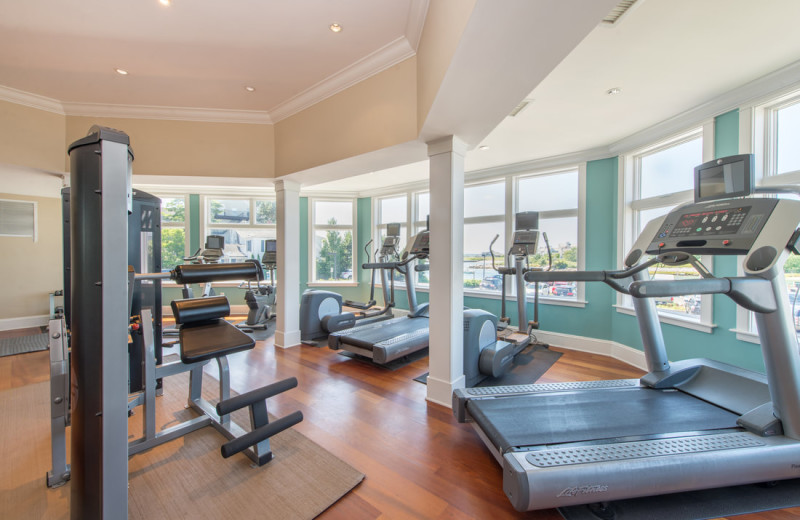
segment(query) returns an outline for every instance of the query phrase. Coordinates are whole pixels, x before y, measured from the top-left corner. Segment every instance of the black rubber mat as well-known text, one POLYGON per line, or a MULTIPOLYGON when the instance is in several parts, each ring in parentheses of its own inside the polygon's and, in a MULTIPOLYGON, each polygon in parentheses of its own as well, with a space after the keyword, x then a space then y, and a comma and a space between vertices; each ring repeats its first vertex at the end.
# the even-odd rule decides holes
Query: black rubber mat
POLYGON ((622 437, 732 428, 736 428, 737 415, 675 390, 662 391, 638 387, 625 389, 561 392, 552 394, 527 395, 497 399, 470 400, 467 404, 468 412, 501 452, 513 446, 530 446, 617 438, 622 437))
MULTIPOLYGON (((593 504, 560 508, 558 510, 562 517, 568 520, 696 520, 717 518, 800 506, 800 479, 775 482, 769 485, 755 484, 630 499, 601 504, 593 504)), ((787 513, 787 517, 795 517, 787 513)))

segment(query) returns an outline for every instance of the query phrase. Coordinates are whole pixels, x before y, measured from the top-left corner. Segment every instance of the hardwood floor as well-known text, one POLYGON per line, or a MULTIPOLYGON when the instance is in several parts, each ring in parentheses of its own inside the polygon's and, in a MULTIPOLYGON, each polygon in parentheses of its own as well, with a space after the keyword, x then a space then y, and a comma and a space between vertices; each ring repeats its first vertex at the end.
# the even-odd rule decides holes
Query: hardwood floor
MULTIPOLYGON (((425 401, 426 386, 412 380, 427 371, 427 358, 393 371, 350 359, 328 349, 305 346, 277 350, 271 339, 259 342, 254 350, 229 357, 233 389, 241 393, 277 379, 293 376, 299 379, 299 387, 270 400, 271 411, 279 416, 299 408, 306 418, 295 428, 328 450, 366 474, 366 480, 319 517, 325 520, 412 519, 499 519, 514 518, 556 519, 561 516, 554 510, 521 513, 515 512, 502 492, 500 468, 469 425, 456 423, 450 409, 425 401)), ((623 363, 603 356, 553 348, 564 355, 538 382, 552 382, 640 377, 642 372, 623 363)), ((47 380, 49 360, 47 351, 0 358, 0 390, 47 380)), ((777 520, 800 519, 800 508, 735 517, 742 520, 777 520)))

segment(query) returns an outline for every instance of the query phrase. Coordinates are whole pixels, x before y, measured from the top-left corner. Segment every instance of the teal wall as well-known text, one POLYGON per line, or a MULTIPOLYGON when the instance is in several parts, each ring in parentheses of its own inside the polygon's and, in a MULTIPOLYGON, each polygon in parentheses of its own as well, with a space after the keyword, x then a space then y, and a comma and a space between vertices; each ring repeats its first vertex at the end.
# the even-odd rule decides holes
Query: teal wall
MULTIPOLYGON (((600 283, 586 283, 586 304, 584 308, 545 304, 540 304, 539 319, 542 330, 612 341, 640 350, 642 346, 636 317, 615 311, 616 293, 607 285, 600 283)), ((675 360, 698 357, 709 357, 746 368, 763 372, 764 368, 759 345, 737 340, 733 330, 736 326, 736 306, 727 296, 717 295, 714 299, 713 332, 706 333, 668 324, 662 326, 670 360, 675 360)), ((618 201, 618 157, 587 162, 586 194, 586 270, 616 269, 619 264, 617 257, 618 201)), ((738 110, 717 116, 715 123, 715 157, 721 157, 738 153, 738 110)), ((500 315, 501 303, 499 299, 465 296, 464 306, 478 308, 500 315)), ((735 276, 740 257, 720 258, 715 259, 714 269, 717 276, 735 276)), ((517 323, 516 301, 508 300, 506 310, 513 323, 517 323)), ((397 291, 398 307, 407 308, 404 291, 397 291)), ((533 319, 533 305, 528 303, 528 319, 533 319)), ((427 301, 427 294, 420 293, 420 301, 427 301)))

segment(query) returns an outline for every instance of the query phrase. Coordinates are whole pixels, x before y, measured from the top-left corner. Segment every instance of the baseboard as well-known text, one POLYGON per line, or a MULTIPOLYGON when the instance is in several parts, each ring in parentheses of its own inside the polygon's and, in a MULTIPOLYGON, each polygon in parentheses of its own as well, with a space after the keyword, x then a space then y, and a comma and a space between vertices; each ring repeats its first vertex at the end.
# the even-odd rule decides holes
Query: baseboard
POLYGON ((538 330, 534 333, 539 340, 552 345, 572 350, 608 356, 643 370, 647 370, 646 362, 644 352, 614 341, 572 335, 560 333, 538 330))
POLYGON ((15 330, 43 326, 47 326, 49 319, 49 315, 38 315, 36 316, 30 316, 14 318, 0 319, 0 331, 15 330))

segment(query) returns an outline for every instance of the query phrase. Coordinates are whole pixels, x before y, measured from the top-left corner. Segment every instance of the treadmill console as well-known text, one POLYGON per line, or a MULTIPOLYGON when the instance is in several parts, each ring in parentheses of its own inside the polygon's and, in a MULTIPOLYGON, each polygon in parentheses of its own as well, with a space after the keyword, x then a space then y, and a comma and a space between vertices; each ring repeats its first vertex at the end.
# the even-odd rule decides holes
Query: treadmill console
POLYGON ((395 255, 397 252, 397 246, 399 243, 399 237, 390 235, 385 237, 379 254, 383 257, 389 257, 395 255))
POLYGON ((430 234, 428 231, 424 231, 417 234, 414 238, 412 245, 408 251, 409 255, 416 255, 420 257, 425 257, 429 255, 429 250, 430 234))
POLYGON ((539 232, 538 230, 518 230, 514 232, 512 246, 510 250, 510 254, 516 256, 526 256, 536 254, 539 232))
POLYGON ((262 256, 261 264, 268 265, 273 265, 277 263, 277 240, 273 239, 266 239, 265 242, 265 250, 262 256))
POLYGON ((778 199, 751 198, 747 199, 733 199, 696 203, 677 208, 668 214, 647 249, 646 253, 655 255, 666 252, 681 251, 693 254, 732 255, 742 255, 749 251, 777 204, 778 199))

